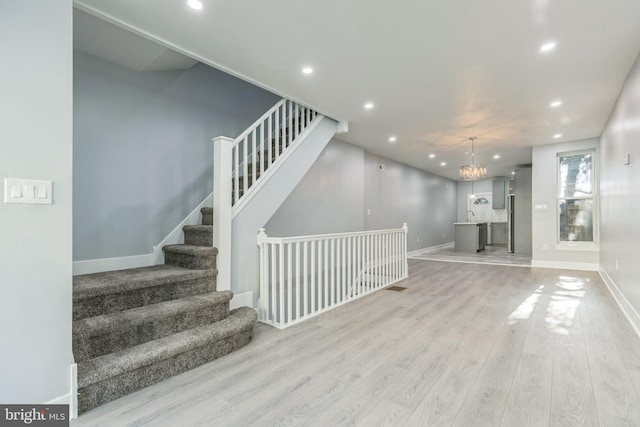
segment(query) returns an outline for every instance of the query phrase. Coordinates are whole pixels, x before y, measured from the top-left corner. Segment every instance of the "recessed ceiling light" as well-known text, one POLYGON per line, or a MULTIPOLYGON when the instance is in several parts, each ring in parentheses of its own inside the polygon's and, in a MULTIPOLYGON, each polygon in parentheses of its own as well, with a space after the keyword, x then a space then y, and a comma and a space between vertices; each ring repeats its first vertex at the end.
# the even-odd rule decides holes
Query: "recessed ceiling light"
POLYGON ((388 138, 389 142, 396 142, 397 138, 394 136, 392 136, 388 138))
POLYGON ((432 153, 427 157, 431 158, 435 158, 436 156, 436 155, 432 153))
POLYGON ((367 109, 373 109, 374 105, 372 102, 368 102, 364 104, 364 108, 367 109))
POLYGON ((493 156, 494 159, 498 159, 501 157, 499 156, 501 155, 497 154, 493 156))
POLYGON ((557 139, 562 137, 562 134, 560 133, 556 133, 558 134, 554 134, 553 137, 553 138, 557 139))
POLYGON ((513 172, 510 174, 515 175, 515 171, 511 171, 513 172))
POLYGON ((441 162, 440 165, 442 166, 446 166, 446 162, 441 162))
POLYGON ((550 107, 555 108, 556 108, 562 105, 562 101, 560 100, 556 100, 550 103, 550 107))
POLYGON ((201 10, 203 7, 203 5, 201 1, 197 0, 188 0, 187 3, 190 8, 197 10, 201 10))
POLYGON ((302 68, 303 75, 304 74, 312 74, 313 72, 313 68, 309 67, 306 67, 302 68))
POLYGON ((552 41, 544 44, 540 47, 540 52, 544 52, 543 53, 551 51, 556 47, 557 43, 552 41))

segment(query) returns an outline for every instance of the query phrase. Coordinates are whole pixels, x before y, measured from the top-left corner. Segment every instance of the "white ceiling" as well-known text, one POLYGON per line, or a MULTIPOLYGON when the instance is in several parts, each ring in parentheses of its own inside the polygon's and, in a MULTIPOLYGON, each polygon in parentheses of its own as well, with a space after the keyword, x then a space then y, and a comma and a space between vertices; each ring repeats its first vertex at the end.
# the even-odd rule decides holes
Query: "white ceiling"
POLYGON ((76 0, 76 7, 124 27, 189 56, 315 108, 336 119, 349 121, 349 132, 338 137, 370 151, 452 179, 457 179, 459 166, 469 162, 469 137, 476 136, 476 161, 486 163, 489 176, 508 175, 516 165, 531 162, 531 146, 599 136, 610 113, 625 78, 640 50, 640 0, 491 0, 406 0, 394 2, 363 0, 278 1, 250 0, 201 0, 204 6, 200 12, 188 8, 185 0, 76 0), (545 54, 539 52, 540 45, 551 40, 557 41, 557 48, 545 54), (313 75, 302 75, 301 67, 308 65, 314 68, 313 75), (564 101, 558 109, 548 107, 555 98, 564 101), (363 104, 368 101, 376 103, 374 109, 365 111, 363 104), (390 135, 397 136, 397 143, 387 142, 390 135))

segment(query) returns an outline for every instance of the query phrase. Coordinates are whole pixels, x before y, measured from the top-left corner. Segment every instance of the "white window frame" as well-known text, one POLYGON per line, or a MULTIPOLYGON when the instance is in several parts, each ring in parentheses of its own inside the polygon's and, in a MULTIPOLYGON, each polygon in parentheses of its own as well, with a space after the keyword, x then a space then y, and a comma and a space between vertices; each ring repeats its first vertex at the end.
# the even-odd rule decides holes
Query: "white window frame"
POLYGON ((557 176, 556 183, 556 227, 557 239, 556 250, 562 250, 585 251, 599 251, 599 246, 598 195, 597 176, 598 166, 595 148, 567 152, 557 153, 556 162, 556 172, 557 176), (588 200, 591 199, 593 208, 592 214, 593 232, 593 241, 560 241, 560 202, 563 200, 588 200), (591 184, 592 192, 591 196, 564 197, 560 195, 561 181, 560 158, 579 155, 591 154, 591 184))

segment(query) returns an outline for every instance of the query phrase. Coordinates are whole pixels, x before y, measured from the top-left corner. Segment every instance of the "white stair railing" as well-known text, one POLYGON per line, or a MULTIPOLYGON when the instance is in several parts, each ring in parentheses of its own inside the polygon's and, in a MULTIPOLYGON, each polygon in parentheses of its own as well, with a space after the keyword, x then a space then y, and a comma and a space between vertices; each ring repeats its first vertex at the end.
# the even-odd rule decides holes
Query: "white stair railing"
POLYGON ((314 110, 286 99, 282 99, 272 107, 234 140, 223 136, 214 138, 214 164, 213 201, 214 217, 213 246, 220 248, 217 260, 217 290, 230 290, 231 276, 231 231, 233 218, 250 196, 272 172, 276 166, 286 158, 286 154, 299 142, 301 134, 322 116, 314 110))
POLYGON ((232 150, 232 170, 233 194, 232 205, 237 205, 248 194, 248 190, 257 184, 264 176, 265 171, 281 158, 285 151, 294 143, 297 138, 311 123, 319 115, 316 111, 289 100, 283 99, 275 105, 234 140, 232 150))
POLYGON ((260 229, 257 240, 260 251, 260 276, 259 321, 280 328, 285 328, 343 304, 386 287, 408 277, 407 252, 407 225, 399 229, 280 238, 267 236, 265 229, 260 229))

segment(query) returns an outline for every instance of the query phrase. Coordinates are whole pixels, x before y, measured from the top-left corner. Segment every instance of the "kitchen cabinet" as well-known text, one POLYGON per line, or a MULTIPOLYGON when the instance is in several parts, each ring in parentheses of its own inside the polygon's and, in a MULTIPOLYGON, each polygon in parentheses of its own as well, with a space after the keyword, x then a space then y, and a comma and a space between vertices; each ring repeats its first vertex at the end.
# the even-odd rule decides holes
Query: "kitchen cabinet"
POLYGON ((507 222, 491 222, 491 245, 502 245, 506 244, 507 240, 507 222))
POLYGON ((479 223, 466 222, 468 223, 454 223, 455 233, 455 246, 454 250, 457 252, 477 253, 479 251, 484 250, 487 243, 487 222, 479 223))
POLYGON ((492 184, 492 209, 506 209, 506 188, 507 182, 506 178, 502 177, 493 179, 492 184))

